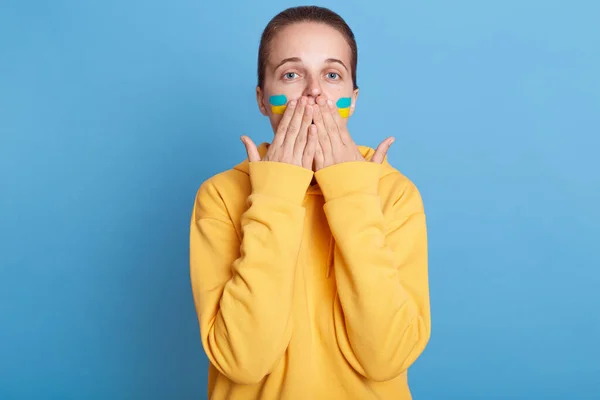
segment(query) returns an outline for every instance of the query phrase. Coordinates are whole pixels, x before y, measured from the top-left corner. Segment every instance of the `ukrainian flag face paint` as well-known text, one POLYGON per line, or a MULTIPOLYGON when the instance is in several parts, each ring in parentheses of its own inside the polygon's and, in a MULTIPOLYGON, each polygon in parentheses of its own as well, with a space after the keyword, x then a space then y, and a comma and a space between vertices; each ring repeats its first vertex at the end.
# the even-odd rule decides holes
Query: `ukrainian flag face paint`
MULTIPOLYGON (((287 104, 287 97, 281 93, 280 95, 276 95, 270 96, 269 101, 271 106, 271 110, 273 114, 284 114, 287 104)), ((350 97, 341 97, 336 103, 339 113, 342 118, 348 118, 350 114, 350 108, 352 100, 350 97)))
POLYGON ((270 97, 269 101, 271 106, 271 110, 273 114, 284 114, 284 113, 286 109, 287 99, 285 95, 281 94, 282 95, 275 95, 270 97))
POLYGON ((338 106, 338 111, 339 113, 342 118, 348 118, 350 114, 351 98, 349 97, 341 97, 336 103, 337 108, 338 106))

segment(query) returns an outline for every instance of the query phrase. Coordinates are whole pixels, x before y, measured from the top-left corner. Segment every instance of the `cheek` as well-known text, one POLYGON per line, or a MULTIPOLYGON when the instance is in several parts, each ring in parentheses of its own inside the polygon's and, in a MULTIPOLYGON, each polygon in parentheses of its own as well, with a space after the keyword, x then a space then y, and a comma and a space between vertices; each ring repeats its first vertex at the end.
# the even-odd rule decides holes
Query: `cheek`
POLYGON ((337 100, 336 105, 339 113, 342 118, 348 118, 350 115, 350 107, 352 103, 352 98, 350 97, 342 97, 337 100))
POLYGON ((264 96, 263 102, 267 110, 269 120, 274 133, 275 132, 281 120, 286 109, 289 98, 284 94, 269 94, 265 93, 265 98, 264 96))
POLYGON ((285 111, 287 106, 288 100, 286 94, 277 94, 269 96, 268 103, 272 114, 277 115, 282 115, 285 111))
POLYGON ((274 114, 270 115, 269 114, 269 119, 270 123, 273 133, 276 133, 278 127, 282 118, 282 115, 274 114))
POLYGON ((274 115, 283 115, 286 109, 288 101, 297 100, 302 96, 302 92, 301 88, 295 87, 297 85, 288 85, 284 87, 278 87, 281 85, 274 85, 266 85, 263 98, 263 104, 269 113, 269 116, 274 115))

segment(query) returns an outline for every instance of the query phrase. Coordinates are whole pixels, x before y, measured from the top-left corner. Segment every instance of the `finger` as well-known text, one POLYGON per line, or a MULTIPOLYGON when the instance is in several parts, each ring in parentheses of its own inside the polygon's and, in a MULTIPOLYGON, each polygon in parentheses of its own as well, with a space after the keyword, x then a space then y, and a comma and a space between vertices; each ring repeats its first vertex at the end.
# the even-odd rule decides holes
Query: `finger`
POLYGON ((290 144, 289 148, 292 149, 302 124, 302 120, 307 102, 306 97, 302 97, 297 104, 295 112, 290 121, 289 125, 285 134, 284 145, 285 147, 288 143, 290 144))
POLYGON ((295 112, 297 104, 297 100, 291 100, 288 104, 281 119, 277 128, 273 142, 273 145, 277 144, 278 146, 282 144, 284 140, 291 120, 295 112))
POLYGON ((316 125, 312 124, 308 130, 308 136, 307 143, 304 149, 302 164, 304 168, 308 169, 312 169, 313 160, 315 159, 315 155, 318 144, 317 131, 316 125))
POLYGON ((308 136, 308 132, 309 128, 312 123, 313 115, 313 107, 310 105, 306 105, 300 128, 298 135, 294 144, 294 158, 298 160, 302 159, 303 154, 307 143, 308 136))
POLYGON ((371 160, 372 162, 379 163, 381 164, 384 160, 390 147, 396 139, 392 137, 389 138, 385 139, 377 148, 371 160))
POLYGON ((252 140, 248 137, 247 136, 243 136, 242 135, 241 140, 245 146, 248 157, 249 162, 256 162, 261 160, 260 155, 256 146, 252 140))
POLYGON ((315 169, 318 170, 324 168, 325 160, 325 159, 322 147, 318 139, 318 133, 317 136, 315 152, 314 160, 315 162, 315 169))
POLYGON ((350 144, 354 144, 354 143, 347 129, 346 130, 346 125, 345 118, 341 117, 340 111, 337 104, 330 103, 329 106, 333 119, 338 129, 340 137, 343 143, 347 145, 350 144))
POLYGON ((338 126, 331 111, 333 106, 332 100, 327 100, 327 102, 320 107, 326 129, 333 147, 340 143, 343 143, 340 136, 338 126))
POLYGON ((325 158, 330 159, 331 149, 332 145, 324 123, 323 116, 321 112, 321 106, 315 107, 313 112, 314 116, 314 124, 317 129, 317 136, 319 144, 320 149, 323 154, 324 161, 325 163, 325 158))

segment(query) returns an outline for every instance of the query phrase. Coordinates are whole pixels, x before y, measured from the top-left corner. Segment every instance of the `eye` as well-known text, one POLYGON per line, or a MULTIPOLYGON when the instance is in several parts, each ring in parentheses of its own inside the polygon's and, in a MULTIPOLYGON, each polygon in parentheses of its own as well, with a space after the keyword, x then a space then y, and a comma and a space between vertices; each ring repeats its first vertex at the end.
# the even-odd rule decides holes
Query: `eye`
POLYGON ((340 78, 338 73, 333 72, 329 72, 328 74, 327 72, 327 78, 333 80, 338 80, 340 78))
POLYGON ((294 79, 299 75, 295 72, 288 72, 283 75, 283 78, 286 80, 292 80, 294 79))

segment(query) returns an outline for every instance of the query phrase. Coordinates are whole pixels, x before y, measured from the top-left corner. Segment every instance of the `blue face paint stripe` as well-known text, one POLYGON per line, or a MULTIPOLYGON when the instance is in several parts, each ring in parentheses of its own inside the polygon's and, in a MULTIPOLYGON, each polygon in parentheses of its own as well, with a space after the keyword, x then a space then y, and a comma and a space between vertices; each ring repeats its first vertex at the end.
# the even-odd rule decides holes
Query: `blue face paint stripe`
POLYGON ((337 101, 336 106, 339 108, 347 108, 351 106, 351 98, 349 97, 342 97, 337 101))
POLYGON ((283 106, 287 104, 287 100, 286 96, 282 94, 283 95, 274 95, 270 97, 269 101, 271 105, 276 106, 283 106))

